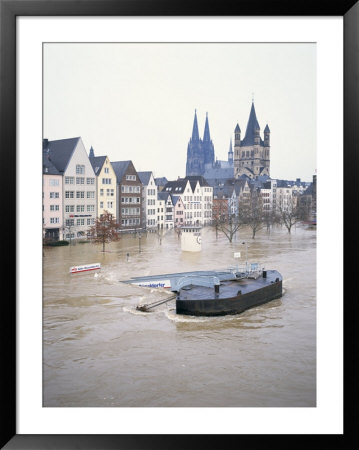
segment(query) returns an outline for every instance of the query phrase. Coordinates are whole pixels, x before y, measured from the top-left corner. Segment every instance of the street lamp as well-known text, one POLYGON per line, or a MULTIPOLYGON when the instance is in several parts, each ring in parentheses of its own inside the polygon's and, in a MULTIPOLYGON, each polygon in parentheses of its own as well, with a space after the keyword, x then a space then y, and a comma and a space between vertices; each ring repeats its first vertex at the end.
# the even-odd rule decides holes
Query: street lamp
POLYGON ((244 241, 241 243, 246 246, 246 271, 247 269, 247 262, 248 252, 247 243, 248 242, 244 241))

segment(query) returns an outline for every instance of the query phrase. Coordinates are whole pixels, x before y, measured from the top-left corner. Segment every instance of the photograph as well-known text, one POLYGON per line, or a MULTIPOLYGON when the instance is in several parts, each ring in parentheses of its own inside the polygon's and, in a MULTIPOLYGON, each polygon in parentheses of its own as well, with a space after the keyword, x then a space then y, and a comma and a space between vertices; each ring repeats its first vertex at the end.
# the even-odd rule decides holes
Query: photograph
POLYGON ((43 407, 316 407, 316 161, 316 43, 47 43, 43 44, 43 361, 43 407))

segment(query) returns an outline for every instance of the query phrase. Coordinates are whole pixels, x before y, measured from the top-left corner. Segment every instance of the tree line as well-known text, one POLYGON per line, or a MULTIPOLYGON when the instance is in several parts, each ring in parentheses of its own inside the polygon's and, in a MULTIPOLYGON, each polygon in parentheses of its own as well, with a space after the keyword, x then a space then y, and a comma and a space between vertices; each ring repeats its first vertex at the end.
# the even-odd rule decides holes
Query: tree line
POLYGON ((272 225, 277 225, 285 226, 289 234, 296 223, 307 220, 310 214, 311 205, 299 196, 291 196, 280 202, 275 209, 267 211, 264 207, 263 198, 259 189, 252 189, 246 198, 242 198, 238 203, 238 206, 234 212, 228 199, 224 198, 215 199, 213 203, 212 224, 216 231, 216 236, 221 231, 231 243, 233 238, 238 230, 243 227, 249 227, 252 232, 252 238, 254 239, 257 232, 265 227, 268 231, 272 225))

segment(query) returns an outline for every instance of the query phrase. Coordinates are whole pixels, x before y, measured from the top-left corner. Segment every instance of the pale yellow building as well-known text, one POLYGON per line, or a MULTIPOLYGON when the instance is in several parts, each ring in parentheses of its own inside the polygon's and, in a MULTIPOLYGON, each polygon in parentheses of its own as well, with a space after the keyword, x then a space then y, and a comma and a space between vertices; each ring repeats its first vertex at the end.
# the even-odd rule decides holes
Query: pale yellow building
POLYGON ((114 216, 112 217, 116 220, 116 206, 117 202, 116 183, 116 175, 108 156, 94 156, 94 151, 92 147, 90 148, 89 158, 97 178, 97 217, 101 217, 105 210, 114 216))

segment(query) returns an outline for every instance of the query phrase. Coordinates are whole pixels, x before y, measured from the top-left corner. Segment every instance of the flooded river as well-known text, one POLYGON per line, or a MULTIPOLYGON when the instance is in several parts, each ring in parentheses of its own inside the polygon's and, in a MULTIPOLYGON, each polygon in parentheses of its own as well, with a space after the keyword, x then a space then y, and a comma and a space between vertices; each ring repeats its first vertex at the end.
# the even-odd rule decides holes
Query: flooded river
POLYGON ((226 237, 209 228, 202 229, 202 251, 197 253, 182 252, 177 234, 171 231, 160 240, 154 233, 143 234, 141 240, 128 234, 118 242, 108 244, 103 254, 102 246, 90 243, 44 249, 43 268, 43 406, 113 407, 316 407, 316 230, 298 227, 288 234, 284 228, 274 228, 269 234, 262 229, 253 241, 249 230, 242 230, 231 245, 226 237), (236 264, 233 253, 241 251, 241 262, 245 262, 246 250, 249 261, 261 263, 267 269, 276 269, 283 275, 284 297, 234 316, 208 318, 176 315, 174 301, 161 305, 149 313, 136 311, 136 306, 170 296, 169 292, 123 284, 119 281, 135 276, 195 270, 225 269, 236 264), (69 275, 70 266, 101 262, 101 270, 69 275))

